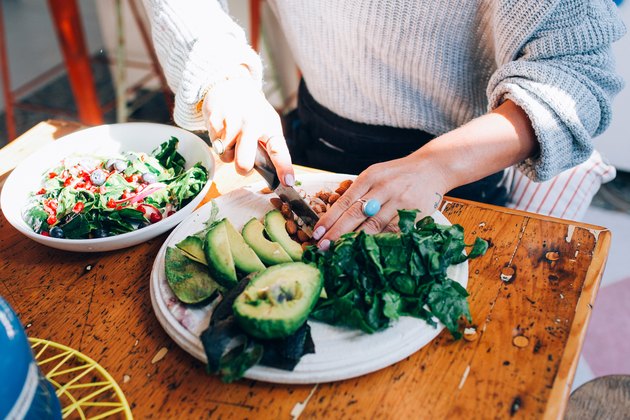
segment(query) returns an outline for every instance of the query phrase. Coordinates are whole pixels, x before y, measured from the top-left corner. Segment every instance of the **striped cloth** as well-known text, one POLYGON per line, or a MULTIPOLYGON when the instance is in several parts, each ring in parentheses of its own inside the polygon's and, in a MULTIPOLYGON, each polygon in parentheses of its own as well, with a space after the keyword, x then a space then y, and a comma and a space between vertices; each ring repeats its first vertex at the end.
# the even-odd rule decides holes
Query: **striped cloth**
POLYGON ((511 192, 507 207, 572 220, 581 220, 594 197, 601 185, 614 179, 616 175, 615 167, 607 163, 599 152, 595 150, 587 161, 561 173, 549 180, 539 183, 533 181, 515 167, 508 168, 506 182, 511 187, 511 192))

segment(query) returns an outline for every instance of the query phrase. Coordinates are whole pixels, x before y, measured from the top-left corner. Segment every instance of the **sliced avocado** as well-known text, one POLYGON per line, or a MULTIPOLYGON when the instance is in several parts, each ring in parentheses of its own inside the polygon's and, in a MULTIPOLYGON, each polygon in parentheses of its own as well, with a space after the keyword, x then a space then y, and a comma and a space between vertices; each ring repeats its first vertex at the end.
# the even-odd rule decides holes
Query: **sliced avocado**
POLYGON ((242 236, 234 227, 228 219, 223 219, 220 223, 224 223, 236 269, 248 274, 254 272, 261 271, 265 269, 264 265, 256 254, 252 249, 245 241, 242 236))
POLYGON ((177 248, 168 247, 166 251, 165 262, 165 269, 167 281, 173 292, 178 299, 184 303, 193 304, 201 302, 209 298, 219 291, 224 289, 209 275, 206 267, 188 258, 183 251, 177 248))
POLYGON ((315 266, 299 262, 291 262, 277 265, 270 267, 254 276, 247 287, 236 299, 233 305, 234 314, 237 321, 242 328, 252 336, 264 339, 282 338, 291 335, 303 325, 317 301, 321 292, 323 283, 321 272, 315 266))
POLYGON ((273 210, 265 214, 264 221, 265 229, 271 240, 280 244, 293 261, 301 261, 303 252, 301 245, 292 239, 287 232, 285 227, 286 221, 280 211, 276 210, 273 210))
POLYGON ((266 266, 273 265, 292 261, 291 258, 280 244, 268 240, 263 234, 264 228, 263 224, 255 218, 253 218, 247 222, 243 228, 242 233, 243 238, 245 241, 254 251, 266 266))
POLYGON ((204 248, 210 274, 223 286, 227 288, 230 288, 237 284, 237 279, 234 261, 232 254, 225 224, 220 221, 212 226, 206 235, 206 240, 204 248))
POLYGON ((176 247, 183 251, 186 256, 194 261, 195 261, 207 266, 207 260, 204 252, 203 245, 203 240, 196 236, 192 235, 187 237, 178 243, 177 242, 176 247))

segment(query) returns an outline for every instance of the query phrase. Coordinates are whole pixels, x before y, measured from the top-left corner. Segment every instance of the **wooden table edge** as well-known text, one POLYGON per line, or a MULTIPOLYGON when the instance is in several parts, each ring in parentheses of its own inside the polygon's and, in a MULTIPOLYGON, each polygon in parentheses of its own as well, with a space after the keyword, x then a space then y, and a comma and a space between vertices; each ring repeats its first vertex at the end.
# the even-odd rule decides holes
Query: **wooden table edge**
POLYGON ((597 243, 593 255, 591 263, 587 271, 586 276, 576 308, 574 319, 569 331, 569 335, 549 397, 547 409, 544 416, 545 419, 562 419, 566 410, 573 382, 590 319, 595 298, 600 285, 606 262, 612 235, 610 231, 606 229, 598 233, 597 243))
POLYGON ((593 230, 598 232, 609 231, 606 227, 568 219, 563 219, 551 216, 535 213, 525 211, 512 208, 483 203, 469 200, 445 196, 442 204, 440 207, 441 210, 448 202, 464 204, 497 211, 508 214, 532 218, 534 219, 553 222, 593 230))

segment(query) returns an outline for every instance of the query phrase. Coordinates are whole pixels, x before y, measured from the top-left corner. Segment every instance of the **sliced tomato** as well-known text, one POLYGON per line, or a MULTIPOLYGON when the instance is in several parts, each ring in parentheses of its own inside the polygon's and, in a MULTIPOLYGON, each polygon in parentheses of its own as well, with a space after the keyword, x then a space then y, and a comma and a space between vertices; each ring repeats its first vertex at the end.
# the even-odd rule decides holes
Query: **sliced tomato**
POLYGON ((137 205, 137 209, 143 212, 143 213, 152 224, 158 222, 163 219, 161 212, 155 206, 145 203, 137 205))
POLYGON ((73 207, 72 211, 76 213, 80 213, 84 208, 85 207, 84 203, 79 201, 73 207))
POLYGON ((49 172, 48 177, 50 178, 48 179, 53 179, 53 178, 57 177, 57 174, 54 172, 49 172))
POLYGON ((57 223, 57 218, 54 216, 52 215, 48 217, 47 220, 48 225, 55 225, 53 224, 57 223))

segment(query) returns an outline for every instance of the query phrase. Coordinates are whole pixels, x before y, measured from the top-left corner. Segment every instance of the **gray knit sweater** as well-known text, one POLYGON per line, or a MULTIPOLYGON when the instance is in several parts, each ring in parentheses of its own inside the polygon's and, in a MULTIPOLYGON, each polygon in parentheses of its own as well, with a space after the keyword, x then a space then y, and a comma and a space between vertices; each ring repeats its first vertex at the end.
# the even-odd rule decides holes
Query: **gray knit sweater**
MULTIPOLYGON (((544 180, 587 159, 593 149, 592 138, 603 132, 611 118, 611 99, 624 85, 614 70, 610 45, 626 32, 611 0, 307 0, 276 0, 270 1, 310 91, 317 101, 339 115, 363 123, 420 129, 438 135, 453 129, 511 99, 525 110, 532 121, 540 146, 540 154, 520 164, 519 168, 534 180, 544 180)), ((176 94, 175 122, 190 130, 205 129, 198 105, 206 91, 216 83, 230 77, 241 63, 248 65, 255 80, 262 80, 262 66, 259 58, 247 44, 242 29, 231 20, 214 0, 144 0, 152 22, 155 46, 170 85, 176 94)))

